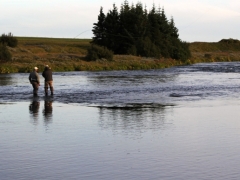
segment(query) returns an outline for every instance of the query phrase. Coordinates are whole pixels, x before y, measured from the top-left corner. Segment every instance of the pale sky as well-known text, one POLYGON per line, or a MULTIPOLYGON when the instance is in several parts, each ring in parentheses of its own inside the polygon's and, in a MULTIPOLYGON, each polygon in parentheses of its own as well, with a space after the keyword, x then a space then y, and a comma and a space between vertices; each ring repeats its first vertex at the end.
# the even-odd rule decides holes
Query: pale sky
MULTIPOLYGON (((112 5, 115 3, 119 10, 124 0, 0 0, 0 34, 12 32, 14 36, 39 37, 68 38, 92 38, 93 36, 92 31, 93 23, 96 23, 101 5, 105 14, 112 9, 112 5)), ((179 31, 180 39, 189 42, 199 41, 206 42, 216 42, 224 38, 240 39, 240 0, 128 0, 129 4, 140 2, 150 10, 154 2, 156 7, 164 7, 168 19, 170 20, 171 16, 174 18, 175 24, 179 31)))

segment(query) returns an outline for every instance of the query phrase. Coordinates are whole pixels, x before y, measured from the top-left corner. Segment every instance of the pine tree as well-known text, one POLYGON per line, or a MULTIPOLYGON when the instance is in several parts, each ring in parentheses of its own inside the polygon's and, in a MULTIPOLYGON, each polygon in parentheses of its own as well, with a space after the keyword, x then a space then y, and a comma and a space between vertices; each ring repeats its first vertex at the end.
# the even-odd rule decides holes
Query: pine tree
POLYGON ((133 3, 130 7, 127 0, 125 0, 121 7, 119 13, 117 7, 113 3, 113 9, 108 12, 106 16, 104 14, 101 6, 99 17, 98 15, 98 23, 94 23, 93 31, 94 35, 92 43, 97 45, 104 46, 111 50, 116 54, 128 54, 145 56, 150 57, 164 57, 177 59, 184 60, 188 59, 191 55, 189 50, 188 43, 184 42, 179 39, 178 29, 176 27, 172 16, 169 22, 165 14, 164 8, 160 9, 160 7, 156 10, 154 3, 150 12, 143 8, 140 2, 135 5, 133 3))
POLYGON ((161 37, 160 26, 158 20, 158 14, 156 13, 156 9, 154 4, 151 10, 148 15, 148 36, 150 39, 152 44, 152 48, 150 54, 151 52, 151 56, 156 57, 161 57, 161 50, 159 46, 162 40, 161 37))
POLYGON ((170 36, 174 38, 178 38, 179 37, 178 30, 175 26, 174 20, 172 16, 169 23, 170 36))
POLYGON ((119 16, 120 17, 119 22, 120 24, 119 31, 121 38, 121 39, 119 42, 120 47, 121 47, 117 53, 122 54, 135 54, 135 52, 131 51, 136 48, 133 48, 134 44, 134 38, 131 30, 132 28, 132 22, 133 24, 131 17, 132 19, 132 15, 131 8, 133 7, 130 7, 128 1, 126 0, 124 2, 124 4, 122 4, 119 16))
POLYGON ((135 7, 133 3, 131 7, 129 7, 125 0, 125 5, 122 6, 121 11, 120 17, 121 27, 121 34, 124 38, 124 43, 123 40, 121 45, 125 47, 122 52, 125 53, 134 55, 138 55, 139 54, 138 49, 139 43, 141 42, 141 38, 143 38, 146 30, 147 18, 147 16, 145 16, 143 8, 141 3, 137 3, 135 7))
POLYGON ((103 13, 103 9, 101 6, 100 10, 100 14, 98 16, 98 22, 94 24, 93 30, 92 30, 94 35, 92 43, 95 44, 102 46, 106 46, 107 45, 106 42, 106 36, 105 19, 105 14, 103 13))
POLYGON ((113 3, 113 10, 110 10, 107 14, 105 20, 106 38, 106 43, 107 41, 106 47, 114 51, 115 52, 117 51, 119 47, 118 48, 118 43, 117 43, 119 39, 119 16, 117 7, 113 3))

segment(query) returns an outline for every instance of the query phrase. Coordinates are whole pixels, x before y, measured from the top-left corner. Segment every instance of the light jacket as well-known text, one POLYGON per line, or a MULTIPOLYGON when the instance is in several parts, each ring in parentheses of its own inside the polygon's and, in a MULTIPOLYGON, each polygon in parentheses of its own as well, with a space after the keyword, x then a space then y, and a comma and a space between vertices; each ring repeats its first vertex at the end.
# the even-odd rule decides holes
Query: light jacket
POLYGON ((35 82, 40 83, 40 79, 38 73, 35 71, 34 71, 30 73, 29 78, 30 83, 31 82, 35 82))

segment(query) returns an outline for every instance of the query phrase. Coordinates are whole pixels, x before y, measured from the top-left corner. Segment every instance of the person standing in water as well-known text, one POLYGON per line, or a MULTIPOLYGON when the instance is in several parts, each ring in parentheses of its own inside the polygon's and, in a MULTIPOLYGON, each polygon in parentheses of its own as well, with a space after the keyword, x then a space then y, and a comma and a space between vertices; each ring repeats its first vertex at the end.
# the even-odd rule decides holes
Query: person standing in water
POLYGON ((52 72, 51 68, 47 65, 45 65, 45 68, 42 74, 42 75, 45 79, 45 86, 44 84, 45 93, 46 97, 48 94, 48 87, 50 87, 51 95, 53 95, 53 83, 52 72))
POLYGON ((38 73, 38 68, 36 67, 35 66, 32 72, 31 72, 29 76, 29 80, 32 85, 33 89, 33 95, 36 96, 38 95, 38 89, 40 85, 40 79, 38 73))

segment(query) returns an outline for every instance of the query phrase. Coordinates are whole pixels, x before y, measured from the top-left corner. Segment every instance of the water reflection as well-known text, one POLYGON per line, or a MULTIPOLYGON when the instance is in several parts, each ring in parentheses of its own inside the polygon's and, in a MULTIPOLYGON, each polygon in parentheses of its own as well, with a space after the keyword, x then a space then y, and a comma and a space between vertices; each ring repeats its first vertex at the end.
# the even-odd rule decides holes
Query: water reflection
MULTIPOLYGON (((45 98, 44 101, 44 106, 42 108, 42 112, 44 123, 46 126, 50 123, 52 122, 53 110, 53 99, 49 98, 45 98)), ((29 108, 30 117, 33 122, 34 125, 38 125, 39 116, 40 102, 39 98, 33 98, 32 102, 30 103, 29 108)))
POLYGON ((134 138, 140 138, 143 133, 150 130, 151 131, 159 131, 159 130, 168 128, 171 123, 167 123, 165 119, 165 115, 166 113, 165 111, 166 107, 161 105, 157 106, 153 106, 147 105, 148 106, 140 105, 142 106, 112 107, 99 107, 99 126, 104 129, 112 129, 114 133, 122 133, 129 136, 134 136, 134 138))
POLYGON ((44 119, 45 124, 47 124, 51 122, 52 120, 53 107, 52 106, 53 100, 51 99, 45 98, 44 105, 43 113, 44 119))
POLYGON ((29 112, 34 122, 34 124, 37 124, 39 116, 39 111, 40 103, 38 99, 33 99, 33 100, 29 106, 29 112))

